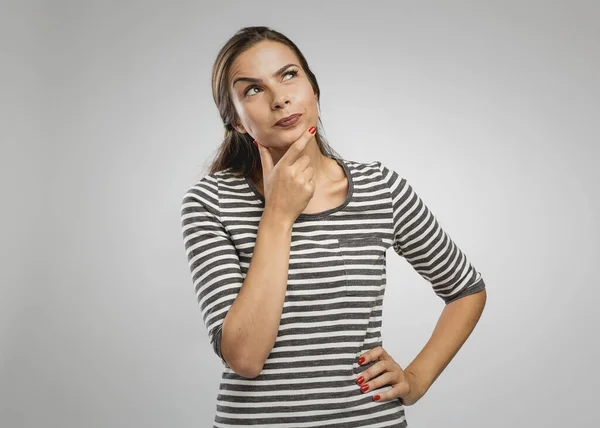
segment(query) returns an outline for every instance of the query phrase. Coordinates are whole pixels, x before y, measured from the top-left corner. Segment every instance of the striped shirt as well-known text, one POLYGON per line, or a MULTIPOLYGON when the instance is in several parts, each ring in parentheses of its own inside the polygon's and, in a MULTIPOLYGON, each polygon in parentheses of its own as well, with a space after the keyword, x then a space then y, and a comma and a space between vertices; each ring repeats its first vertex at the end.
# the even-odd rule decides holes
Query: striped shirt
POLYGON ((343 167, 349 182, 347 197, 340 206, 318 213, 301 213, 292 228, 287 286, 277 338, 259 376, 255 378, 242 377, 232 370, 222 356, 220 343, 223 321, 242 285, 251 261, 259 223, 265 204, 265 199, 252 182, 229 168, 203 177, 183 196, 181 216, 183 237, 194 289, 212 348, 224 364, 212 427, 317 427, 321 428, 364 427, 408 427, 401 399, 374 401, 371 396, 391 389, 389 385, 363 393, 356 382, 361 373, 376 362, 358 365, 358 357, 367 351, 383 344, 381 335, 383 298, 386 286, 386 250, 391 247, 431 284, 432 289, 446 304, 486 288, 482 276, 445 231, 405 178, 379 161, 367 162, 350 161, 335 157, 336 161, 343 167))

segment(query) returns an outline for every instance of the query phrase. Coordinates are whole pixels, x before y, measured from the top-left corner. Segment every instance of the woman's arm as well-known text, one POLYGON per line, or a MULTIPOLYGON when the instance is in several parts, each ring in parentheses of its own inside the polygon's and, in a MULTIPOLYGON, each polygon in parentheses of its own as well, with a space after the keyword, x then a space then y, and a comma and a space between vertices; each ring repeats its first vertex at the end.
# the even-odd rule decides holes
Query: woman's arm
POLYGON ((252 259, 242 287, 224 320, 222 340, 222 350, 224 357, 232 367, 238 367, 245 377, 253 378, 259 375, 266 360, 272 349, 277 338, 287 285, 292 228, 292 224, 265 210, 260 221, 252 259))
POLYGON ((431 337, 417 357, 404 370, 413 374, 418 383, 417 394, 423 394, 433 383, 455 355, 472 332, 482 313, 487 297, 483 278, 464 252, 441 226, 435 216, 409 183, 395 171, 387 167, 379 162, 379 167, 390 191, 392 203, 394 230, 394 251, 403 258, 431 285, 433 290, 446 304, 431 337))
POLYGON ((405 369, 413 374, 419 383, 419 390, 422 395, 427 391, 454 357, 470 335, 478 322, 485 306, 487 297, 486 290, 482 291, 457 299, 445 306, 433 332, 431 337, 422 350, 417 356, 405 369))
POLYGON ((259 224, 253 256, 247 274, 243 276, 237 251, 221 220, 217 178, 212 175, 207 175, 189 190, 183 197, 181 215, 183 237, 195 291, 213 350, 222 362, 241 376, 252 378, 259 374, 276 340, 286 291, 291 239, 292 223, 265 209, 259 224))

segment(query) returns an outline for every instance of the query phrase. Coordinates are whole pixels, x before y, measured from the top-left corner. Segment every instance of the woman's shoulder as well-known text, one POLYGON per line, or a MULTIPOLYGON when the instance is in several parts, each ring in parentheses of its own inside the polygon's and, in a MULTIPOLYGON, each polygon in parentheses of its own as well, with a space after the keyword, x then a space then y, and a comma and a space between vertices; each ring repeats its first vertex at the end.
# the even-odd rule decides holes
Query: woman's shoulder
POLYGON ((186 189, 183 196, 184 202, 190 199, 190 198, 198 200, 200 202, 208 202, 218 206, 220 190, 224 187, 235 186, 244 180, 243 176, 232 168, 229 168, 201 175, 190 185, 186 189))
POLYGON ((347 161, 350 168, 356 171, 353 175, 364 175, 363 180, 369 180, 383 184, 393 189, 405 187, 408 183, 407 179, 397 168, 392 161, 383 161, 379 159, 374 160, 360 161, 347 161))
POLYGON ((340 158, 350 169, 361 170, 366 170, 370 169, 379 168, 380 160, 358 160, 352 159, 340 158))
POLYGON ((344 161, 352 171, 356 174, 362 175, 366 175, 374 179, 378 179, 382 177, 387 177, 391 172, 395 172, 379 159, 371 160, 360 160, 344 159, 344 161))

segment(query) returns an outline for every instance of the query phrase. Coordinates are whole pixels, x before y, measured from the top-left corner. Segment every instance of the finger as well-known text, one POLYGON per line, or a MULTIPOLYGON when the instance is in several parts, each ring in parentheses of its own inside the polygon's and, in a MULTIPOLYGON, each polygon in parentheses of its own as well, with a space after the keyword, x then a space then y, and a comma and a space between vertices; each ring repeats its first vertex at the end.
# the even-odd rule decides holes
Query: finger
POLYGON ((392 372, 383 370, 383 372, 373 375, 368 379, 364 382, 360 384, 362 392, 372 391, 386 385, 392 385, 397 383, 395 374, 392 372))
POLYGON ((384 361, 378 361, 370 367, 362 372, 356 380, 357 384, 362 385, 370 381, 385 372, 390 372, 388 362, 384 361))
POLYGON ((309 141, 313 138, 314 134, 310 133, 309 130, 314 128, 316 133, 316 127, 311 127, 302 134, 300 138, 290 145, 285 154, 281 157, 280 161, 284 161, 284 164, 291 165, 301 156, 304 149, 309 141))
POLYGON ((384 349, 380 346, 377 347, 372 349, 361 355, 358 360, 359 365, 363 365, 369 363, 369 362, 378 360, 386 354, 384 349))
POLYGON ((299 172, 303 172, 306 168, 310 166, 311 158, 307 154, 303 154, 299 156, 299 157, 294 163, 294 168, 296 168, 299 172))
POLYGON ((269 176, 274 166, 274 162, 270 152, 268 148, 264 147, 257 141, 257 146, 259 150, 263 174, 263 183, 265 182, 265 178, 269 176))
POLYGON ((307 183, 308 182, 312 181, 312 180, 314 176, 314 169, 313 167, 309 165, 302 172, 302 174, 307 183))
POLYGON ((384 392, 379 392, 373 396, 373 399, 378 402, 383 401, 388 401, 394 399, 400 399, 402 402, 402 397, 409 395, 410 389, 407 383, 401 383, 393 386, 388 390, 384 392))

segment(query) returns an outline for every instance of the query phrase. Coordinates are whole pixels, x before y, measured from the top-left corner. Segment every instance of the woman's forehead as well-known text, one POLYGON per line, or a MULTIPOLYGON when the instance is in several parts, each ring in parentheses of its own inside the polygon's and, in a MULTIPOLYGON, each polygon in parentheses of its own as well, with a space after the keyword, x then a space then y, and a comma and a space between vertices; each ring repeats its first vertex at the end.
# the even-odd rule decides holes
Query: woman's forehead
POLYGON ((298 60, 292 49, 282 43, 270 41, 263 41, 239 55, 233 62, 230 75, 233 79, 236 75, 251 77, 269 76, 274 72, 285 64, 292 63, 298 64, 298 60))

